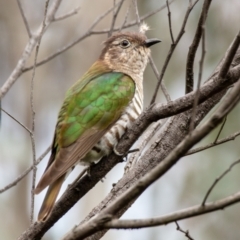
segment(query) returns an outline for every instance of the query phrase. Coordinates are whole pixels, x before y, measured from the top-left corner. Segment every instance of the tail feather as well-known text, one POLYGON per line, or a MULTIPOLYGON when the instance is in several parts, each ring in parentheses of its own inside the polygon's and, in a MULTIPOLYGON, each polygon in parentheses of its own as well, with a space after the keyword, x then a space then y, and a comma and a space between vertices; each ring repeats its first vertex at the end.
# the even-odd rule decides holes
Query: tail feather
POLYGON ((48 190, 45 197, 38 215, 38 221, 45 221, 48 217, 50 214, 52 210, 57 197, 60 190, 66 174, 65 174, 59 178, 53 183, 49 186, 48 190))

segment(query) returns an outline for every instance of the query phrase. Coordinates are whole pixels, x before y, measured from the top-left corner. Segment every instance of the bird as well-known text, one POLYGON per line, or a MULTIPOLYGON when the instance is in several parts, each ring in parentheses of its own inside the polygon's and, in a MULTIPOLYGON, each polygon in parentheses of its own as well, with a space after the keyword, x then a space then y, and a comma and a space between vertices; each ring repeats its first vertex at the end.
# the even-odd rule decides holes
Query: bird
POLYGON ((115 148, 118 142, 126 130, 138 117, 141 113, 143 109, 143 74, 147 65, 150 54, 150 47, 162 41, 156 38, 148 39, 144 33, 140 32, 118 32, 109 37, 104 43, 104 47, 98 59, 89 69, 67 92, 58 116, 52 145, 51 154, 47 166, 34 191, 37 195, 48 186, 48 189, 38 215, 38 221, 45 221, 51 213, 62 184, 69 173, 73 169, 76 164, 89 165, 97 162, 105 156, 109 155, 112 151, 119 155, 115 148))

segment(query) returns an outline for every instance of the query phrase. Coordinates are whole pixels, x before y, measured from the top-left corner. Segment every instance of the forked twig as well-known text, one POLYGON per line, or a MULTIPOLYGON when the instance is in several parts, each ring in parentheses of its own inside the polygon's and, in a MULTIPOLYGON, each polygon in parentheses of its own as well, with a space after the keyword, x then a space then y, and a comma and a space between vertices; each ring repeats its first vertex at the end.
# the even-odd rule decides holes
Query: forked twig
POLYGON ((197 0, 191 5, 189 5, 184 18, 183 23, 176 40, 173 45, 172 43, 163 66, 161 72, 159 79, 151 101, 150 104, 152 104, 155 102, 159 88, 162 82, 163 77, 165 73, 167 67, 169 63, 173 53, 178 43, 183 35, 185 31, 185 27, 189 16, 192 10, 196 4, 199 0, 197 0))
POLYGON ((240 159, 238 159, 238 160, 232 163, 227 170, 226 170, 217 178, 215 180, 208 190, 205 196, 201 205, 201 206, 205 206, 205 204, 207 200, 208 197, 213 189, 220 180, 228 173, 229 173, 234 166, 240 163, 240 159))
MULTIPOLYGON (((34 164, 28 168, 18 177, 10 183, 1 189, 0 190, 0 194, 6 191, 16 185, 35 167, 35 164, 34 164)), ((48 153, 51 149, 51 146, 49 146, 42 154, 37 160, 36 163, 36 165, 40 163, 38 162, 42 162, 41 161, 48 153)))
POLYGON ((175 221, 176 227, 177 225, 176 229, 181 232, 185 234, 186 237, 190 240, 194 240, 190 235, 189 231, 188 230, 186 231, 183 230, 179 225, 177 221, 175 221))
POLYGON ((30 39, 32 35, 30 29, 29 25, 24 12, 22 5, 20 1, 21 0, 17 0, 18 6, 22 17, 27 31, 29 37, 30 39))
POLYGON ((75 15, 79 12, 80 8, 80 6, 77 7, 66 13, 62 15, 56 16, 53 18, 53 21, 58 21, 63 20, 71 16, 75 15))

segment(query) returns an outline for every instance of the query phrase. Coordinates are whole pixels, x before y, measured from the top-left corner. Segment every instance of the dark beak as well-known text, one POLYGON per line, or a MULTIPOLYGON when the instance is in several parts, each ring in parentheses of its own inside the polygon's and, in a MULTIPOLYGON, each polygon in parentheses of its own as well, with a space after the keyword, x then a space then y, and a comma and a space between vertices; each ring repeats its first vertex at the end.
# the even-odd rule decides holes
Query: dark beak
POLYGON ((160 42, 162 41, 156 38, 152 38, 154 39, 147 39, 145 42, 145 46, 147 47, 151 47, 151 46, 160 42))

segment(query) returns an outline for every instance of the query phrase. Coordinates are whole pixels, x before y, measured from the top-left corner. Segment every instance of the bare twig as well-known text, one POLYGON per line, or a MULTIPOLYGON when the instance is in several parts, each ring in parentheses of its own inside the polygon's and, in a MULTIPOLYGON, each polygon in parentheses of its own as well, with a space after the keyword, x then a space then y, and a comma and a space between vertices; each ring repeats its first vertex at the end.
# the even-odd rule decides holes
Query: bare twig
POLYGON ((215 141, 211 143, 204 146, 195 148, 187 152, 185 156, 197 153, 204 150, 211 148, 229 141, 235 140, 236 137, 240 135, 240 131, 237 132, 227 137, 215 142, 215 141))
MULTIPOLYGON (((152 57, 150 56, 149 60, 150 66, 151 66, 156 77, 158 80, 160 77, 160 75, 156 66, 152 57)), ((161 89, 168 103, 169 102, 171 101, 171 98, 167 91, 167 90, 163 82, 162 82, 160 86, 161 86, 161 89)))
POLYGON ((198 24, 196 32, 192 43, 189 49, 186 66, 186 88, 185 93, 188 93, 192 91, 193 90, 194 82, 194 72, 193 74, 194 63, 195 57, 202 34, 204 29, 203 26, 205 23, 207 16, 208 11, 212 0, 205 0, 203 6, 200 18, 198 24))
POLYGON ((29 37, 30 39, 32 35, 30 29, 29 25, 24 12, 22 5, 20 0, 17 0, 18 6, 22 17, 27 31, 29 37))
MULTIPOLYGON (((108 36, 109 38, 112 34, 116 20, 120 10, 124 1, 125 0, 121 0, 119 4, 118 3, 118 7, 115 12, 114 10, 113 12, 113 16, 111 24, 110 30, 108 34, 108 36)), ((115 7, 115 3, 116 5, 115 0, 114 1, 114 9, 115 7)))
MULTIPOLYGON (((111 29, 107 29, 98 31, 93 31, 92 29, 108 14, 114 9, 112 8, 111 8, 107 11, 103 14, 103 15, 96 19, 96 20, 88 30, 84 34, 54 53, 51 54, 36 64, 36 67, 38 67, 42 65, 56 57, 62 53, 66 51, 81 41, 90 36, 96 34, 105 34, 109 32, 110 30, 111 29)), ((157 13, 166 8, 166 5, 163 5, 163 6, 141 17, 140 21, 142 21, 152 16, 157 13)), ((137 24, 137 21, 135 20, 123 26, 117 27, 112 30, 115 31, 119 31, 123 29, 133 26, 137 24)), ((25 72, 31 70, 33 67, 33 65, 32 65, 22 69, 22 72, 25 72)), ((168 3, 170 4, 176 0, 173 0, 168 3)), ((117 4, 114 6, 116 7, 119 5, 117 4)), ((0 97, 1 99, 1 95, 0 93, 0 97)))
POLYGON ((183 233, 184 233, 185 236, 190 240, 194 240, 190 235, 188 230, 186 231, 183 230, 179 225, 177 221, 175 221, 177 227, 176 228, 177 230, 183 233))
MULTIPOLYGON (((104 13, 98 17, 96 19, 86 32, 81 36, 76 39, 54 53, 48 56, 44 59, 36 64, 36 67, 40 66, 51 60, 62 53, 66 51, 72 47, 76 44, 93 34, 92 31, 93 28, 104 18, 111 12, 115 9, 114 8, 118 6, 120 2, 116 4, 115 7, 112 7, 109 9, 104 13)), ((33 67, 33 65, 26 67, 21 71, 24 72, 31 70, 33 67)))
POLYGON ((63 20, 74 15, 78 13, 80 9, 80 6, 79 6, 75 8, 70 11, 69 12, 62 15, 56 16, 53 18, 53 21, 58 21, 63 20))
POLYGON ((219 177, 218 176, 208 190, 205 196, 201 205, 201 206, 205 206, 207 199, 213 189, 220 180, 228 173, 229 173, 234 166, 240 163, 240 159, 238 159, 238 160, 232 163, 227 170, 225 170, 219 177))
POLYGON ((36 162, 37 164, 36 157, 35 139, 34 135, 35 129, 35 119, 34 100, 34 81, 36 66, 39 49, 44 30, 46 26, 46 22, 47 14, 49 3, 50 0, 46 0, 45 7, 44 18, 41 31, 37 42, 34 60, 34 64, 31 81, 30 101, 32 117, 32 124, 30 136, 31 140, 32 147, 33 163, 33 171, 32 178, 31 197, 31 214, 30 219, 32 224, 33 223, 34 215, 34 210, 35 196, 34 192, 36 179, 36 171, 37 173, 36 162))
POLYGON ((0 107, 1 110, 11 118, 15 121, 21 126, 30 134, 31 134, 31 130, 29 129, 25 126, 18 120, 6 111, 0 107))
MULTIPOLYGON (((41 25, 38 30, 36 34, 32 34, 32 36, 29 40, 23 52, 21 57, 18 61, 17 65, 16 66, 8 78, 3 85, 0 90, 0 99, 2 99, 19 77, 22 73, 26 62, 29 58, 37 43, 42 31, 42 25, 41 25)), ((44 29, 44 33, 45 32, 47 28, 51 23, 54 16, 61 2, 61 0, 56 0, 54 1, 53 1, 48 13, 46 20, 46 25, 44 29)))
POLYGON ((172 42, 173 45, 175 42, 172 29, 171 17, 171 13, 168 0, 166 2, 166 3, 168 11, 168 15, 169 29, 172 42))
POLYGON ((194 128, 194 123, 197 110, 197 108, 199 97, 199 90, 201 85, 202 77, 203 68, 204 60, 206 52, 205 45, 205 23, 203 23, 202 28, 202 51, 201 58, 199 64, 199 73, 197 87, 196 98, 195 96, 193 107, 191 119, 189 130, 190 131, 192 131, 194 128))
POLYGON ((224 119, 219 131, 217 135, 215 140, 214 141, 215 144, 217 142, 220 135, 224 127, 227 120, 227 115, 224 119))
POLYGON ((129 5, 126 12, 124 20, 119 30, 120 31, 123 29, 127 21, 129 15, 130 7, 131 9, 131 4, 129 4, 129 5))
POLYGON ((138 27, 140 27, 141 21, 139 14, 137 2, 137 0, 132 0, 133 2, 134 7, 135 11, 136 18, 138 27))
MULTIPOLYGON (((2 193, 6 191, 16 185, 35 167, 35 164, 34 164, 27 169, 18 177, 13 181, 1 189, 0 188, 0 193, 2 193)), ((51 149, 51 146, 49 146, 42 154, 37 160, 36 163, 36 165, 46 156, 51 149)))
POLYGON ((178 43, 183 35, 185 31, 185 27, 189 16, 192 10, 196 4, 199 0, 196 0, 193 5, 189 5, 185 15, 183 23, 176 40, 173 45, 172 43, 167 56, 161 71, 161 73, 158 79, 158 82, 155 90, 150 104, 152 104, 155 102, 159 88, 160 86, 164 75, 167 67, 174 51, 178 43))

